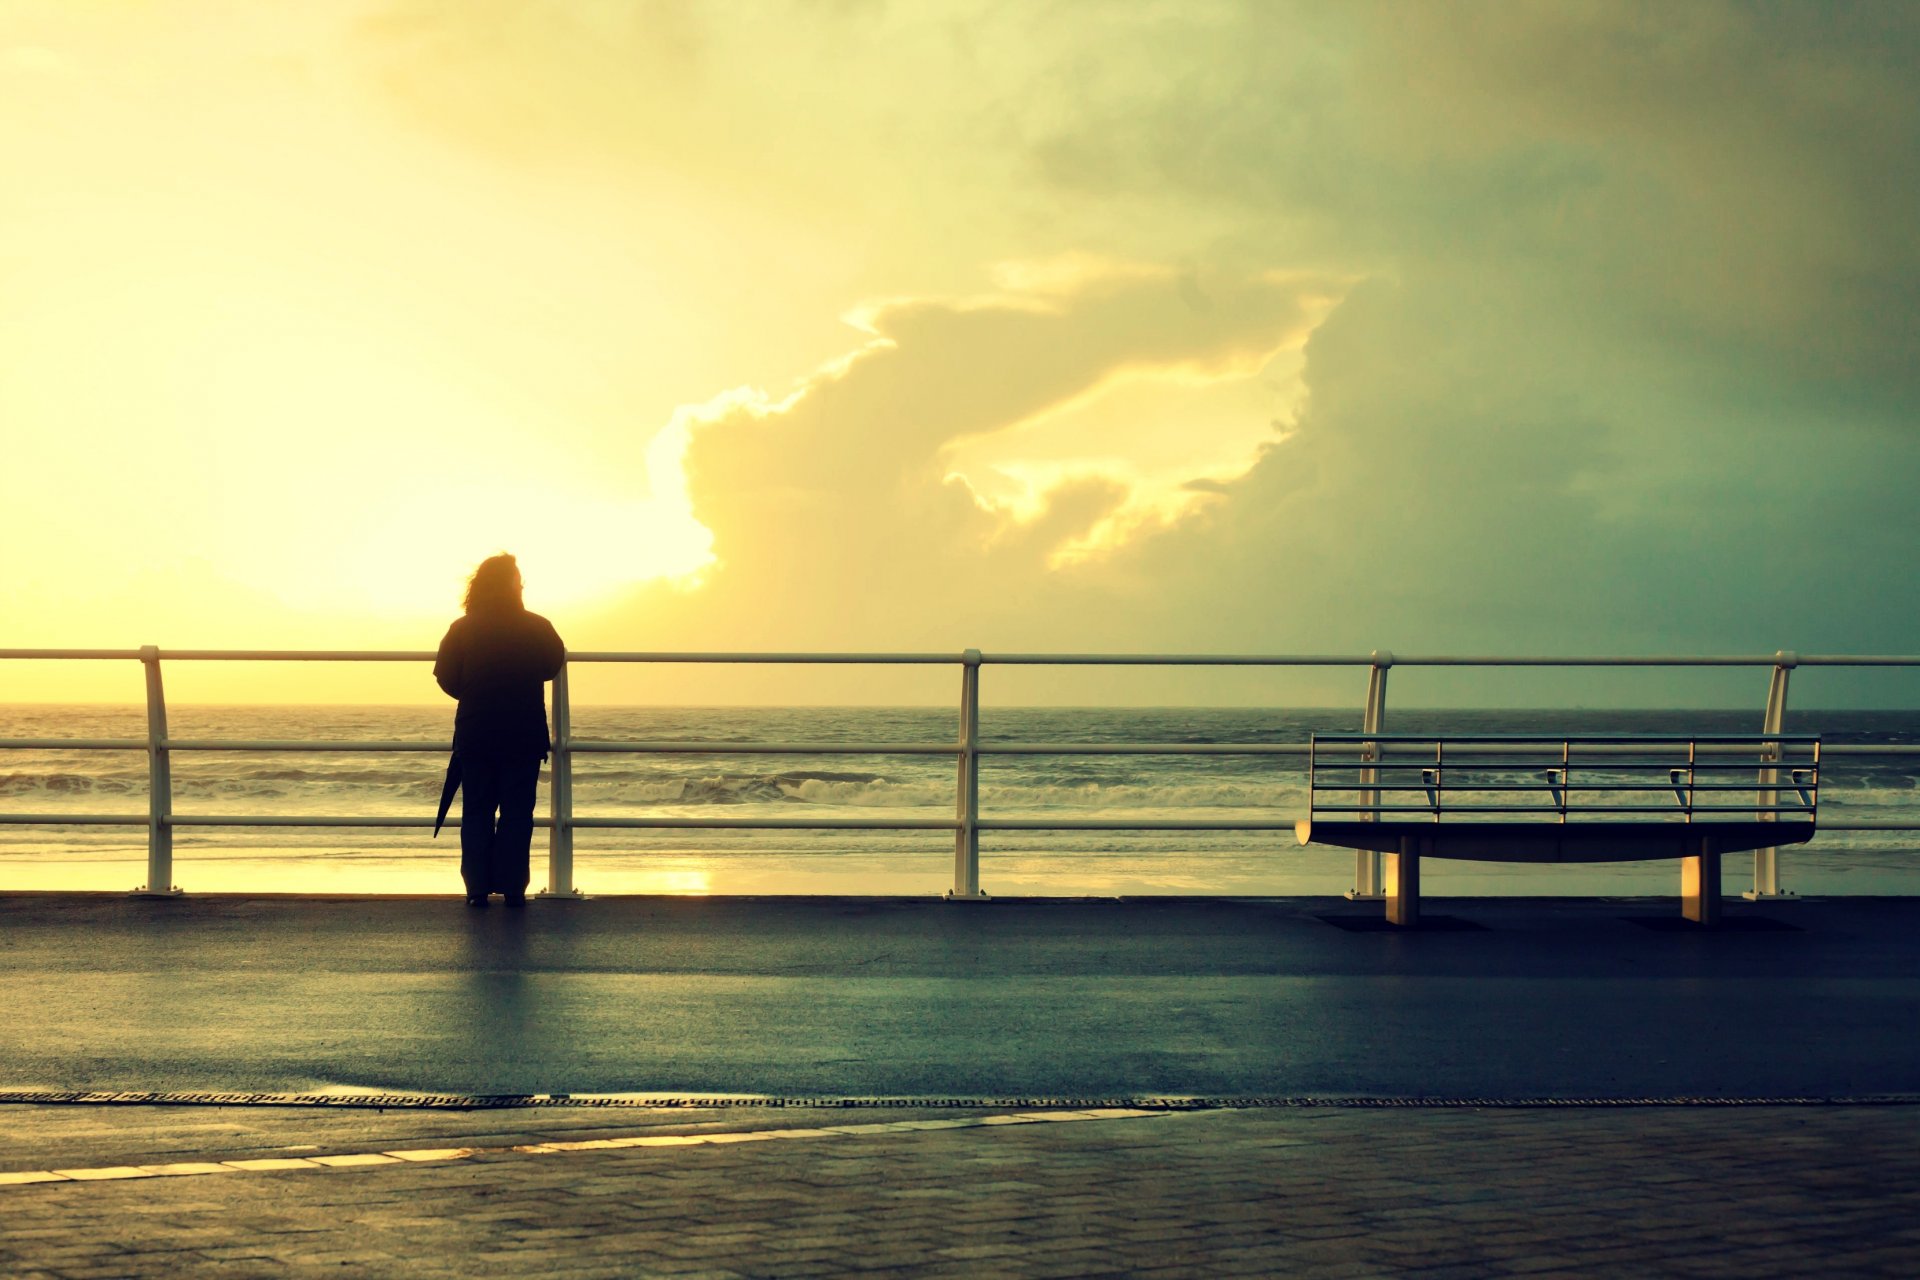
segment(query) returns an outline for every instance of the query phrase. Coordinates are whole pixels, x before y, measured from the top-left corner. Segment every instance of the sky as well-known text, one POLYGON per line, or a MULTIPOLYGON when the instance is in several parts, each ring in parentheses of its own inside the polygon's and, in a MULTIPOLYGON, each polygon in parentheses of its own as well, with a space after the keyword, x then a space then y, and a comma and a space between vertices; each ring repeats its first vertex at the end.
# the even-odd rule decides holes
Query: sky
MULTIPOLYGON (((1920 10, 1895 4, 1121 2, 444 0, 0 0, 0 646, 432 649, 479 558, 506 549, 572 649, 1520 653, 1920 652, 1920 541, 1920 10)), ((575 695, 618 701, 945 701, 952 672, 593 669, 575 695)), ((1046 675, 997 670, 998 694, 1023 701, 1358 701, 1355 673, 1046 675)), ((1766 675, 1424 674, 1406 671, 1407 697, 1484 702, 1763 701, 1766 675)), ((438 696, 415 668, 174 667, 183 698, 421 701, 438 696)), ((137 665, 0 663, 0 701, 137 697, 137 665)), ((1807 671, 1808 696, 1836 705, 1916 699, 1914 681, 1807 671)))

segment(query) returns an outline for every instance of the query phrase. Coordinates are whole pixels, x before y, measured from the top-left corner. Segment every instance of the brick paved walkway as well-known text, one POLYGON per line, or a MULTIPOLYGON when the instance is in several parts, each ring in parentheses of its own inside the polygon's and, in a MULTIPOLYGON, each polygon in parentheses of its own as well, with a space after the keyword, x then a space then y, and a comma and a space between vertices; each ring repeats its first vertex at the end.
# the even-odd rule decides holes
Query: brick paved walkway
POLYGON ((1913 1276, 1920 1266, 1920 1106, 1490 1110, 1247 1110, 1008 1121, 1010 1114, 880 1115, 829 1109, 772 1112, 334 1114, 240 1109, 7 1107, 6 1170, 279 1157, 308 1163, 285 1170, 0 1186, 0 1271, 12 1276, 768 1276, 1429 1275, 1913 1276), (316 1164, 333 1156, 427 1149, 442 1159, 316 1164), (674 1135, 735 1134, 726 1142, 663 1145, 674 1135), (950 1119, 958 1128, 901 1128, 890 1122, 950 1119), (792 1136, 742 1141, 773 1129, 792 1136))

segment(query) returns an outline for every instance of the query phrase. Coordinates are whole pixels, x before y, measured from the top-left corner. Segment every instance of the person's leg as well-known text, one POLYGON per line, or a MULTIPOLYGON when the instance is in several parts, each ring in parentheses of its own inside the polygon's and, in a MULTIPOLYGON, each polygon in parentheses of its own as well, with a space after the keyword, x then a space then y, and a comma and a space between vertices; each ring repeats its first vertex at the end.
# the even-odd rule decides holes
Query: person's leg
POLYGON ((500 762, 500 814, 491 856, 492 889, 512 900, 523 899, 530 879, 530 850, 537 785, 541 762, 537 756, 500 762))
POLYGON ((500 769, 497 762, 477 753, 464 753, 461 758, 461 871, 468 897, 484 898, 491 891, 491 849, 495 841, 495 813, 500 804, 500 769))

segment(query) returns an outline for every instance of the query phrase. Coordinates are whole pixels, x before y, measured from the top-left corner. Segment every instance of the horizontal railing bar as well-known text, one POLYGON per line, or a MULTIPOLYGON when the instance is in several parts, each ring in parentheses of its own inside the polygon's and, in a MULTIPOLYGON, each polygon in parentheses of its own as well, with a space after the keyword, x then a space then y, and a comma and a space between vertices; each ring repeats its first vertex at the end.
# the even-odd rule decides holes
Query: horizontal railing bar
POLYGON ((754 743, 705 740, 600 740, 575 738, 569 741, 569 749, 576 753, 621 753, 747 755, 764 754, 869 755, 956 755, 963 749, 956 743, 896 742, 878 743, 816 742, 782 743, 754 743))
MULTIPOLYGON (((609 752, 711 754, 953 754, 963 749, 956 743, 900 742, 858 743, 838 742, 756 743, 719 740, 611 740, 574 738, 569 745, 576 752, 609 752)), ((1302 743, 1053 742, 1028 743, 987 741, 974 747, 977 754, 1020 755, 1306 755, 1312 748, 1302 743)), ((1325 767, 1344 769, 1381 768, 1405 769, 1434 764, 1433 756, 1414 753, 1384 753, 1381 761, 1334 761, 1325 767), (1405 754, 1406 764, 1383 757, 1405 754)), ((1698 763, 1698 768, 1737 769, 1811 764, 1811 758, 1784 755, 1778 760, 1760 759, 1698 763)), ((1608 761, 1607 768, 1669 768, 1686 763, 1671 757, 1652 761, 1608 761)), ((1464 768, 1476 764, 1469 756, 1446 758, 1444 766, 1464 768)), ((1503 761, 1487 767, 1526 768, 1528 763, 1503 761)), ((1555 756, 1536 767, 1560 767, 1567 762, 1555 756)), ((349 749, 346 743, 319 749, 349 749)))
MULTIPOLYGON (((1374 666, 1373 654, 1163 654, 1159 652, 983 652, 980 663, 1007 666, 1374 666)), ((1531 654, 1396 654, 1389 666, 1780 666, 1779 654, 1689 654, 1685 656, 1618 656, 1531 654)), ((1822 654, 1794 658, 1802 666, 1920 666, 1920 654, 1822 654)))
MULTIPOLYGON (((1780 655, 1607 656, 1597 655, 1566 656, 1492 655, 1405 656, 1395 653, 1393 666, 1561 667, 1615 666, 1642 667, 1780 666, 1780 655)), ((1920 666, 1920 655, 1798 655, 1793 661, 1799 665, 1850 666, 1920 666)))
POLYGON ((1575 746, 1606 744, 1666 744, 1681 745, 1691 743, 1746 746, 1776 743, 1810 747, 1821 740, 1818 734, 1433 734, 1405 734, 1393 735, 1362 732, 1315 733, 1315 739, 1320 743, 1453 744, 1567 744, 1575 746))
MULTIPOLYGON (((435 825, 434 817, 426 815, 391 816, 289 815, 254 816, 246 815, 189 815, 173 814, 164 821, 170 827, 313 827, 430 828, 435 825)), ((536 816, 532 821, 536 827, 550 826, 550 819, 536 816)), ((454 827, 459 825, 457 817, 449 815, 444 825, 454 827)))
MULTIPOLYGON (((787 753, 948 754, 962 749, 956 742, 902 742, 850 743, 842 741, 760 743, 719 740, 631 740, 575 738, 570 744, 574 750, 710 753, 787 753)), ((1310 746, 1299 743, 1188 743, 1166 742, 1108 743, 981 743, 974 748, 977 752, 999 754, 1218 754, 1281 755, 1308 754, 1310 746)), ((447 751, 450 741, 394 740, 266 740, 169 738, 161 745, 176 750, 317 751, 447 751)), ((146 748, 143 739, 0 739, 0 747, 47 748, 53 746, 94 747, 100 749, 146 748)), ((1330 768, 1388 767, 1405 769, 1435 762, 1431 756, 1409 755, 1402 764, 1397 753, 1387 752, 1378 761, 1332 761, 1330 768)), ((1727 769, 1812 762, 1812 757, 1783 755, 1778 759, 1697 762, 1700 768, 1727 769)), ((1675 757, 1646 761, 1608 760, 1606 768, 1662 768, 1676 765, 1675 757)), ((1466 755, 1446 757, 1441 763, 1455 767, 1479 763, 1466 755)), ((1887 754, 1920 754, 1920 747, 1888 749, 1887 754)), ((1502 761, 1488 767, 1528 767, 1526 762, 1502 761)), ((1826 748, 1846 754, 1876 754, 1873 750, 1848 751, 1844 748, 1826 748)), ((1555 756, 1542 764, 1558 767, 1568 762, 1555 756)), ((1578 754, 1570 762, 1582 763, 1578 754)))
MULTIPOLYGON (((982 743, 975 748, 978 753, 1014 755, 1077 754, 1101 755, 1187 754, 1306 755, 1311 750, 1305 743, 982 743)), ((171 750, 302 751, 449 751, 449 742, 379 741, 167 739, 162 745, 171 750)), ((146 750, 147 739, 18 738, 0 740, 0 750, 146 750)), ((1432 754, 1386 750, 1375 761, 1322 760, 1322 769, 1405 769, 1436 764, 1432 754)), ((702 743, 574 739, 573 750, 602 752, 629 749, 664 752, 671 749, 706 752, 702 743)), ((1478 754, 1498 754, 1490 749, 1476 748, 1440 761, 1445 767, 1559 768, 1568 762, 1557 757, 1528 761, 1482 762, 1473 758, 1478 754)), ((1920 744, 1826 744, 1821 755, 1888 756, 1920 755, 1920 744)), ((849 744, 827 743, 753 745, 712 743, 713 754, 723 747, 743 753, 759 750, 817 750, 823 753, 852 753, 849 744)), ((1728 769, 1789 766, 1812 763, 1809 757, 1784 756, 1778 760, 1696 761, 1696 768, 1728 769)), ((957 745, 938 743, 893 743, 868 753, 946 754, 959 750, 957 745)), ((1684 760, 1667 759, 1647 761, 1607 760, 1605 768, 1663 768, 1683 766, 1684 760)), ((1333 744, 1342 756, 1360 750, 1358 744, 1333 744)), ((1570 763, 1581 765, 1582 757, 1575 753, 1570 763)))
POLYGON ((1529 806, 1473 805, 1421 805, 1368 805, 1360 804, 1314 805, 1315 816, 1336 813, 1410 813, 1447 815, 1469 813, 1518 813, 1565 814, 1583 818, 1623 814, 1655 813, 1681 817, 1690 814, 1716 813, 1754 815, 1767 813, 1812 816, 1814 811, 1810 807, 1799 804, 1718 806, 1694 806, 1684 809, 1672 804, 1656 806, 1612 805, 1582 808, 1545 803, 1529 806))
MULTIPOLYGON (((1783 655, 1456 655, 1290 654, 1022 653, 981 653, 981 664, 1047 666, 1123 665, 1194 666, 1390 666, 1561 667, 1616 666, 1645 667, 1777 666, 1783 655)), ((583 662, 823 664, 952 664, 966 660, 957 653, 583 651, 568 654, 569 660, 583 662)), ((432 661, 436 654, 426 650, 279 650, 160 648, 155 651, 161 661, 432 661)), ((36 659, 140 660, 141 649, 0 648, 0 660, 36 659)), ((1920 655, 1837 655, 1795 655, 1786 662, 1801 666, 1920 666, 1920 655)))
MULTIPOLYGON (((382 818, 330 817, 256 817, 231 815, 175 816, 169 822, 175 826, 336 826, 426 828, 433 826, 433 819, 422 816, 382 818)), ((43 825, 52 826, 107 825, 147 826, 149 815, 0 813, 0 825, 43 825)), ((719 829, 762 824, 757 820, 658 819, 575 819, 572 825, 610 828, 642 826, 684 827, 706 825, 719 829)), ((1820 831, 1920 831, 1920 822, 1876 821, 1843 822, 1820 820, 1820 831)), ((1168 827, 1151 822, 1076 820, 1100 823, 1087 829, 1138 830, 1175 829, 1213 829, 1180 822, 1168 827)), ((1073 829, 1053 824, 1035 828, 1030 821, 982 819, 978 823, 984 829, 1004 822, 1018 824, 1004 829, 1073 829)), ((832 829, 831 825, 808 819, 774 820, 781 828, 832 829)), ((940 819, 921 822, 913 819, 906 829, 953 830, 958 823, 940 819)), ((1295 819, 1278 819, 1238 828, 1252 830, 1293 829, 1295 819)), ((1557 816, 1558 808, 1505 810, 1557 816)), ((1431 815, 1430 807, 1414 806, 1398 810, 1431 815)), ((883 830, 900 828, 895 820, 881 820, 883 830)), ((1679 809, 1663 808, 1656 811, 1679 817, 1684 816, 1679 809)), ((1729 812, 1749 813, 1766 811, 1744 806, 1729 812)), ((535 817, 535 827, 549 827, 548 818, 535 817)), ((1360 810, 1342 807, 1320 812, 1356 812, 1360 810)), ((450 815, 445 826, 458 827, 458 818, 450 815)), ((1787 814, 1805 814, 1805 809, 1785 808, 1787 814)))
POLYGON ((336 661, 347 662, 432 662, 438 657, 435 651, 425 650, 235 650, 160 648, 155 655, 159 661, 277 661, 310 662, 336 661))
POLYGON ((1692 768, 1697 772, 1747 772, 1757 769, 1797 769, 1805 773, 1823 766, 1810 757, 1748 758, 1731 761, 1688 761, 1684 756, 1652 760, 1621 760, 1589 761, 1542 757, 1531 760, 1475 760, 1450 756, 1438 760, 1430 754, 1402 761, 1385 759, 1371 762, 1317 761, 1318 771, 1350 773, 1372 770, 1378 773, 1409 773, 1417 769, 1440 768, 1448 772, 1471 773, 1508 773, 1571 768, 1577 773, 1590 774, 1606 771, 1662 771, 1692 768))
MULTIPOLYGON (((1328 761, 1330 767, 1351 768, 1376 763, 1404 762, 1400 767, 1423 763, 1430 766, 1437 762, 1431 739, 1424 750, 1388 747, 1379 749, 1377 762, 1351 760, 1363 739, 1354 742, 1318 743, 1321 756, 1339 755, 1340 759, 1328 761)), ((1449 739, 1443 763, 1468 762, 1491 762, 1492 758, 1523 756, 1538 750, 1538 744, 1504 746, 1494 745, 1455 746, 1449 739)), ((1620 745, 1582 746, 1569 753, 1572 764, 1607 759, 1610 768, 1614 757, 1629 757, 1647 746, 1635 747, 1620 745)), ((1700 757, 1712 756, 1736 765, 1743 761, 1760 759, 1754 746, 1703 744, 1696 750, 1700 757)), ((1782 760, 1768 762, 1778 764, 1790 759, 1805 763, 1813 760, 1810 749, 1792 755, 1783 749, 1782 760)), ((1684 753, 1639 762, 1651 766, 1685 762, 1684 753)), ((1555 754, 1545 762, 1557 767, 1568 762, 1555 754)), ((1875 754, 1874 749, 1868 748, 1850 754, 1875 754)), ((1823 753, 1846 748, 1822 746, 1823 753)), ((1908 754, 1902 748, 1888 754, 1908 754)), ((1524 761, 1507 767, 1524 767, 1524 761)), ((1686 739, 1676 745, 1686 746, 1686 739)))
POLYGON ((145 739, 54 739, 21 738, 17 739, 0 739, 0 749, 39 750, 146 750, 150 743, 145 739))
POLYGON ((1067 654, 982 652, 981 665, 1040 666, 1371 666, 1375 660, 1369 655, 1156 654, 1134 653, 1089 653, 1067 654))
POLYGON ((1019 755, 1308 755, 1311 747, 1303 743, 1169 743, 1161 742, 1131 743, 999 743, 981 742, 975 749, 978 754, 1019 755))
POLYGON ((622 829, 801 830, 915 830, 953 832, 961 826, 956 819, 823 819, 741 818, 719 819, 663 817, 655 818, 598 817, 594 818, 575 816, 568 821, 575 828, 622 829))
POLYGON ((1799 665, 1826 666, 1856 666, 1861 667, 1884 666, 1920 666, 1920 658, 1913 655, 1800 655, 1797 660, 1799 665))
POLYGON ((230 752, 422 752, 445 754, 452 750, 450 741, 391 740, 387 741, 307 740, 175 739, 167 739, 162 744, 166 749, 177 751, 230 752))
POLYGON ((1414 794, 1424 792, 1436 792, 1443 797, 1471 793, 1515 793, 1551 791, 1576 795, 1618 792, 1647 793, 1671 793, 1675 791, 1725 793, 1788 790, 1801 785, 1812 791, 1817 785, 1811 778, 1798 784, 1782 778, 1779 782, 1726 784, 1696 783, 1583 783, 1541 782, 1516 784, 1473 783, 1391 784, 1380 782, 1348 783, 1314 783, 1309 789, 1316 793, 1338 793, 1359 791, 1414 794))
MULTIPOLYGON (((1475 747, 1458 748, 1449 743, 1443 754, 1431 749, 1381 749, 1372 761, 1352 749, 1353 744, 1336 744, 1331 751, 1325 743, 1315 744, 1323 756, 1339 756, 1327 761, 1329 767, 1349 769, 1378 765, 1405 768, 1420 766, 1470 764, 1476 767, 1524 768, 1539 765, 1558 767, 1571 763, 1577 766, 1604 768, 1657 767, 1690 763, 1684 742, 1671 752, 1661 752, 1658 747, 1605 750, 1592 748, 1568 753, 1543 752, 1537 747, 1508 749, 1475 747)), ((1780 763, 1787 760, 1810 764, 1817 759, 1811 750, 1783 750, 1776 756, 1766 750, 1749 747, 1701 748, 1695 753, 1700 767, 1737 768, 1749 762, 1780 763)))
POLYGON ((962 663, 965 659, 958 653, 758 652, 670 652, 568 651, 568 662, 613 663, 830 665, 950 665, 962 663))
MULTIPOLYGON (((896 830, 953 831, 958 825, 954 819, 907 819, 661 818, 574 817, 568 823, 575 828, 744 829, 896 830)), ((243 827, 385 828, 431 828, 436 820, 429 816, 366 817, 333 815, 289 816, 175 815, 165 820, 170 827, 234 828, 243 827)), ((47 826, 85 821, 75 816, 37 815, 47 817, 47 826)), ((532 824, 537 828, 551 827, 551 818, 535 817, 532 824)), ((115 820, 146 826, 148 817, 115 820)), ((444 825, 457 828, 458 818, 450 816, 444 825)), ((0 816, 0 822, 11 820, 6 816, 0 816)))
POLYGON ((1012 818, 992 819, 981 817, 976 824, 981 830, 1020 831, 1066 830, 1145 831, 1295 831, 1298 823, 1290 819, 1263 819, 1245 820, 1223 819, 1024 819, 1012 818))

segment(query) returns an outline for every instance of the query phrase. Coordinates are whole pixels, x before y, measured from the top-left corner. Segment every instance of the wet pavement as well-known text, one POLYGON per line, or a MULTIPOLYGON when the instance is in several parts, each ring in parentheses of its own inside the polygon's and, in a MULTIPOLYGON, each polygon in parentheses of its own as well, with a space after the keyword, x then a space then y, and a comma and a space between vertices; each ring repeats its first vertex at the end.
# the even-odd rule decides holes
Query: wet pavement
POLYGON ((0 1090, 415 1091, 465 1094, 614 1093, 1110 1098, 1165 1094, 1501 1097, 1820 1097, 1920 1090, 1920 900, 1811 900, 1729 908, 1729 927, 1709 934, 1675 927, 1672 901, 1483 899, 1435 903, 1442 927, 1408 934, 1372 930, 1379 908, 1335 899, 943 902, 899 899, 607 899, 470 912, 455 899, 130 898, 28 894, 0 896, 0 968, 11 1010, 0 1030, 0 1090))
POLYGON ((1673 927, 1671 901, 1456 900, 1433 904, 1442 926, 1406 935, 1372 928, 1378 908, 1336 900, 949 903, 890 899, 610 899, 468 914, 454 900, 117 897, 0 895, 0 974, 11 996, 0 1047, 0 1272, 9 1276, 450 1275, 1913 1275, 1920 1245, 1920 1104, 1920 928, 1920 902, 1886 898, 1729 905, 1731 927, 1711 933, 1673 927), (241 1093, 295 1105, 176 1105, 241 1093), (61 1103, 88 1090, 148 1105, 61 1103), (694 1095, 723 1105, 646 1105, 694 1095))

